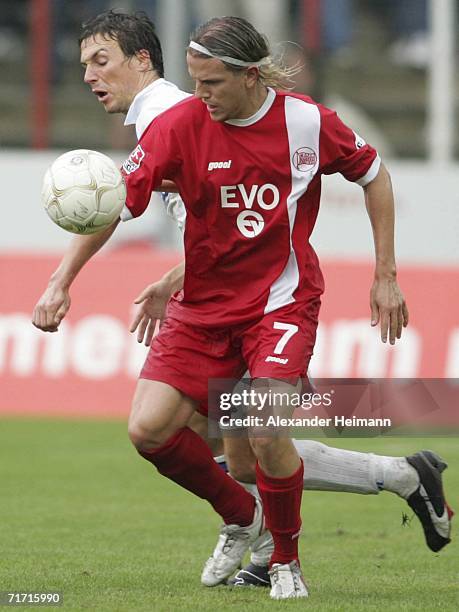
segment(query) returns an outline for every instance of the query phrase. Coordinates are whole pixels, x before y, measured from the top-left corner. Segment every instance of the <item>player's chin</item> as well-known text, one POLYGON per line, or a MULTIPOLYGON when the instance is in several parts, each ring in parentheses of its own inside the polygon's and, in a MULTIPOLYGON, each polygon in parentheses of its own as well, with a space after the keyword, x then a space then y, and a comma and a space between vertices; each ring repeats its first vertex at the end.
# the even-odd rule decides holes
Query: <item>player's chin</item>
POLYGON ((216 111, 209 111, 210 118, 214 121, 216 122, 220 122, 224 121, 228 118, 226 114, 219 110, 214 110, 216 111))
POLYGON ((122 112, 121 111, 117 105, 106 103, 108 104, 104 104, 104 108, 107 114, 114 114, 122 112))
POLYGON ((101 103, 104 105, 105 112, 109 114, 113 114, 125 112, 121 105, 115 100, 108 100, 104 102, 101 103))

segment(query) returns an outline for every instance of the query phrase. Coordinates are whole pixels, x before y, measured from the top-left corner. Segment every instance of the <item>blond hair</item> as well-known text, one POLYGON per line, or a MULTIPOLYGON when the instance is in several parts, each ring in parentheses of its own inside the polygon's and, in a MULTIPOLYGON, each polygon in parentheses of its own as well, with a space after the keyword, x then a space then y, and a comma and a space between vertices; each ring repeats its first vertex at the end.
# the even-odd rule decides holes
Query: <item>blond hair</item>
MULTIPOLYGON (((266 37, 258 32, 249 22, 242 18, 236 17, 218 17, 210 20, 196 29, 191 36, 191 40, 203 46, 215 56, 224 56, 245 62, 252 62, 257 63, 263 60, 258 67, 260 82, 275 89, 289 89, 293 88, 292 79, 302 69, 298 65, 290 66, 285 65, 281 56, 273 56, 270 51, 269 43, 266 37)), ((236 66, 222 60, 227 69, 235 72, 246 71, 246 67, 236 66)), ((201 57, 210 57, 198 51, 189 48, 187 53, 201 57)))

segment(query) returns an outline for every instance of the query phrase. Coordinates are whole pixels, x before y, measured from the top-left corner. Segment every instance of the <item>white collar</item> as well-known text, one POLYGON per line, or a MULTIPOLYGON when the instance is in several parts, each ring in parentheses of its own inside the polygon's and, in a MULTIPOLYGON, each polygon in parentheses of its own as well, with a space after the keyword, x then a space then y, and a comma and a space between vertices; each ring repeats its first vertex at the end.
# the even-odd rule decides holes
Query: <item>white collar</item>
POLYGON ((226 120, 225 123, 235 126, 244 127, 252 125, 258 121, 266 115, 270 109, 275 99, 276 95, 275 91, 272 88, 268 87, 268 92, 265 100, 261 107, 251 116, 247 118, 241 119, 234 119, 226 120))
POLYGON ((159 78, 151 83, 146 87, 136 94, 128 110, 124 123, 125 126, 134 124, 136 123, 142 109, 145 98, 150 95, 153 89, 166 82, 164 78, 159 78))

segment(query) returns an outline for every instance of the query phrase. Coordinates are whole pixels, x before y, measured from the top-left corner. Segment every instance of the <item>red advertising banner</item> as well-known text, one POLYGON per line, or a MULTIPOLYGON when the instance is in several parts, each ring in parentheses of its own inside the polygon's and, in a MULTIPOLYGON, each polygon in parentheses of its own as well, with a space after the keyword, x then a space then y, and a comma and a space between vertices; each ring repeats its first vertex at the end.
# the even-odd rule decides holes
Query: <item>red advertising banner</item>
POLYGON ((72 306, 58 333, 43 333, 31 325, 31 314, 36 302, 46 287, 50 275, 56 268, 59 261, 57 257, 29 256, 0 257, 0 283, 2 288, 0 298, 0 412, 11 414, 26 413, 53 414, 90 417, 121 416, 128 414, 137 376, 146 355, 146 347, 139 345, 128 330, 134 308, 133 301, 144 286, 158 279, 181 259, 179 255, 134 248, 115 251, 96 257, 80 274, 71 289, 72 306))
MULTIPOLYGON (((32 310, 58 263, 58 258, 32 255, 0 256, 0 413, 9 414, 29 413, 91 417, 122 416, 128 414, 136 379, 147 350, 127 331, 134 311, 133 301, 146 284, 151 283, 179 261, 180 256, 149 249, 128 248, 99 255, 81 273, 71 290, 72 306, 58 333, 46 334, 35 329, 30 322, 32 310)), ((410 324, 395 347, 383 345, 379 339, 379 330, 370 328, 369 294, 372 278, 372 266, 360 263, 323 262, 326 285, 315 354, 311 363, 311 374, 316 377, 345 378, 459 378, 459 270, 444 268, 401 268, 399 278, 410 310, 410 324)))

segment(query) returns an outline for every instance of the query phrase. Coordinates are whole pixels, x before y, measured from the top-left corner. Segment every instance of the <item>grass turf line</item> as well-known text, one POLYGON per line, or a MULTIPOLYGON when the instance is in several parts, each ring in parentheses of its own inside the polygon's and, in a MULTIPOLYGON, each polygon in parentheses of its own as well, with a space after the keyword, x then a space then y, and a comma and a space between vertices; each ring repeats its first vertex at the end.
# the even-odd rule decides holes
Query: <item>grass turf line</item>
MULTIPOLYGON (((303 498, 303 532, 300 543, 302 566, 311 591, 310 601, 272 602, 266 589, 236 590, 223 587, 208 589, 198 583, 202 566, 215 544, 220 520, 208 505, 164 479, 129 446, 124 424, 117 422, 77 422, 46 420, 14 419, 0 421, 1 542, 0 591, 63 591, 65 610, 176 612, 185 608, 217 612, 228 610, 272 611, 311 606, 317 611, 459 610, 459 551, 455 541, 438 555, 428 551, 416 517, 408 528, 401 525, 402 512, 412 515, 404 501, 388 493, 372 496, 330 493, 305 492, 303 498)), ((457 438, 405 439, 327 440, 331 445, 395 455, 406 454, 422 448, 433 448, 450 463, 444 478, 451 507, 459 509, 459 446, 457 438)))

